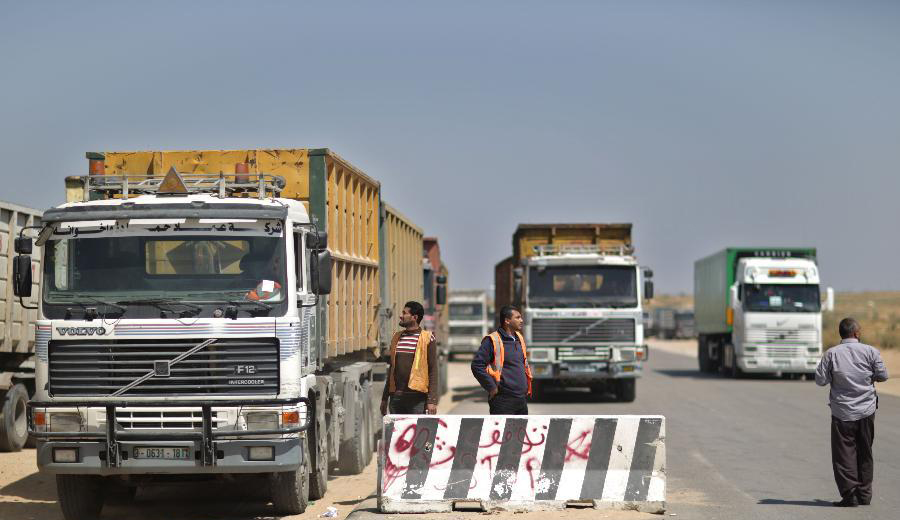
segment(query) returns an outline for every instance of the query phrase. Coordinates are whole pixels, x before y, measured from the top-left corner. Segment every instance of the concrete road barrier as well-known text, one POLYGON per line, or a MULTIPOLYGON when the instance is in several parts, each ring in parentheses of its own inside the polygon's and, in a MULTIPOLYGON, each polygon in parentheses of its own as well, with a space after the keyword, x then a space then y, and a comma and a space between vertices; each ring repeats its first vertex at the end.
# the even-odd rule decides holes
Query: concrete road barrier
POLYGON ((379 510, 385 513, 453 511, 454 505, 478 503, 483 510, 538 510, 561 509, 571 504, 587 504, 599 509, 629 509, 659 513, 665 511, 666 476, 665 461, 665 418, 661 416, 450 416, 392 416, 384 418, 383 442, 379 450, 379 510))

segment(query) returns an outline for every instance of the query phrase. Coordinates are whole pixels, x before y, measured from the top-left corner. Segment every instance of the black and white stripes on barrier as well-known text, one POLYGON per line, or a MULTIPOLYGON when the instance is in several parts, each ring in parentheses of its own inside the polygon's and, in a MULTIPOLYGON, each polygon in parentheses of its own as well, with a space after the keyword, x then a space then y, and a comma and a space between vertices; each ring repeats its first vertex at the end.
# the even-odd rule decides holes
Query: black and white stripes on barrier
POLYGON ((661 416, 453 416, 391 415, 384 418, 383 440, 379 453, 379 509, 384 513, 452 511, 455 503, 479 502, 484 510, 532 510, 565 508, 567 504, 590 504, 597 508, 620 508, 659 513, 665 511, 665 418, 661 416))

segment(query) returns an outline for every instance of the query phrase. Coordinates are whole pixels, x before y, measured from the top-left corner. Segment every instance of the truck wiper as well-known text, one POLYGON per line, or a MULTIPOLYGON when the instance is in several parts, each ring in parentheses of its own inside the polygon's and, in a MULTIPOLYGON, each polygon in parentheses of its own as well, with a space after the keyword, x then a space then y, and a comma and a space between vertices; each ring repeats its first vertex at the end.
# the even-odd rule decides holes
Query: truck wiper
POLYGON ((273 307, 266 303, 254 300, 228 300, 229 304, 239 308, 245 305, 252 305, 267 312, 271 311, 273 307))
POLYGON ((178 305, 185 307, 189 310, 182 311, 182 314, 189 313, 196 315, 202 311, 202 307, 198 305, 170 298, 147 298, 143 299, 139 299, 123 300, 116 303, 126 305, 132 304, 137 305, 151 305, 163 311, 176 312, 172 307, 178 305))
POLYGON ((69 299, 74 304, 82 308, 87 315, 87 309, 91 308, 85 301, 98 305, 102 305, 115 310, 123 314, 128 310, 119 304, 102 300, 91 296, 80 294, 71 294, 69 295, 62 295, 64 300, 69 299))

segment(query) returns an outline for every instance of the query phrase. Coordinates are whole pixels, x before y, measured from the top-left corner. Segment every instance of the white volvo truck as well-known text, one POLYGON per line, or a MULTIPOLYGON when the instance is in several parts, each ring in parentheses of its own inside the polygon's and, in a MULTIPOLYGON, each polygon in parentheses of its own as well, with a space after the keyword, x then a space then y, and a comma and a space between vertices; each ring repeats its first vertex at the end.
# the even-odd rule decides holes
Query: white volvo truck
POLYGON ((823 353, 822 336, 822 311, 833 310, 833 289, 827 288, 823 299, 820 290, 820 274, 815 248, 728 248, 695 262, 694 290, 695 324, 698 335, 698 364, 702 372, 718 372, 737 378, 746 373, 765 373, 794 376, 813 373, 823 353))
POLYGON ((565 387, 572 386, 590 387, 595 392, 612 390, 619 401, 630 402, 636 398, 636 383, 649 352, 644 340, 642 301, 652 297, 653 288, 650 271, 640 267, 633 251, 630 224, 523 224, 518 226, 513 239, 513 255, 497 265, 495 271, 496 311, 509 303, 522 309, 525 320, 525 335, 536 395, 549 386, 565 387))
MULTIPOLYGON (((46 211, 42 227, 32 230, 43 249, 43 295, 36 325, 36 393, 29 407, 29 429, 38 440, 37 459, 40 472, 56 474, 60 505, 67 520, 97 518, 109 484, 135 485, 173 475, 207 478, 249 474, 268 478, 273 505, 280 513, 296 514, 325 493, 330 468, 357 474, 371 461, 377 422, 370 351, 380 346, 381 309, 394 303, 380 300, 387 250, 379 185, 328 150, 271 150, 163 152, 120 152, 90 155, 92 176, 67 179, 68 203, 46 211), (165 178, 145 173, 169 170, 165 178), (179 176, 175 169, 195 171, 179 176)), ((27 298, 31 288, 31 239, 24 235, 17 243, 14 276, 16 294, 27 298)), ((409 248, 410 257, 390 271, 413 287, 421 276, 419 248, 409 248)), ((421 234, 409 238, 395 234, 391 240, 421 241, 421 234)), ((395 298, 411 297, 395 290, 395 298)))

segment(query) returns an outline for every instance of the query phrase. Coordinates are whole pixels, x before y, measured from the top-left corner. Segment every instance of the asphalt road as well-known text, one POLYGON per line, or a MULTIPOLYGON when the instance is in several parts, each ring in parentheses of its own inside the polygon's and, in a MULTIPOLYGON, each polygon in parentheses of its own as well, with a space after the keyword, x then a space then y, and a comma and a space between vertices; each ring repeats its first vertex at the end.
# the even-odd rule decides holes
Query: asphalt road
MULTIPOLYGON (((693 357, 654 350, 638 387, 636 402, 624 404, 582 393, 568 392, 551 394, 545 401, 530 404, 531 414, 663 414, 667 419, 668 512, 680 518, 727 519, 748 519, 897 518, 900 505, 900 411, 900 397, 882 396, 876 422, 874 499, 871 506, 845 509, 830 506, 838 497, 831 470, 829 434, 830 412, 827 403, 827 390, 810 381, 793 381, 771 378, 733 380, 699 374, 693 357)), ((455 414, 487 413, 487 405, 480 389, 457 388, 455 414)))

